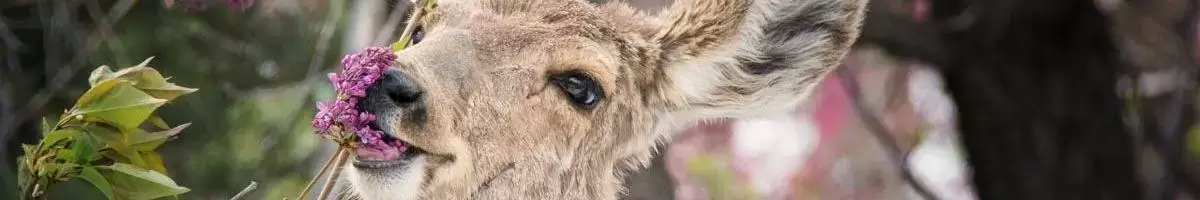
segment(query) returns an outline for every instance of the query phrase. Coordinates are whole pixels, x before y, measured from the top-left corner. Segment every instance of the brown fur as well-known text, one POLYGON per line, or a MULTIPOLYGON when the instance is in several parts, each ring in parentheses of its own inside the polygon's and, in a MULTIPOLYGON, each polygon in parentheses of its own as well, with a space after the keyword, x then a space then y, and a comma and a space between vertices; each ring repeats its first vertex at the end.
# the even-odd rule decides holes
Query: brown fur
POLYGON ((616 199, 622 192, 620 181, 626 171, 642 168, 652 155, 656 143, 669 137, 670 132, 691 121, 722 117, 742 117, 793 106, 803 100, 825 74, 834 68, 856 38, 866 0, 680 0, 657 16, 646 16, 622 4, 591 5, 583 1, 559 0, 439 0, 439 6, 423 24, 426 37, 422 42, 399 53, 398 66, 425 90, 425 120, 408 120, 399 114, 381 114, 380 120, 395 121, 383 130, 427 152, 413 168, 366 172, 347 166, 350 197, 365 199, 409 199, 416 195, 421 199, 616 199), (574 107, 560 89, 546 81, 551 77, 567 72, 582 72, 600 81, 604 96, 599 105, 591 110, 574 107), (407 192, 404 187, 416 187, 417 191, 407 192))

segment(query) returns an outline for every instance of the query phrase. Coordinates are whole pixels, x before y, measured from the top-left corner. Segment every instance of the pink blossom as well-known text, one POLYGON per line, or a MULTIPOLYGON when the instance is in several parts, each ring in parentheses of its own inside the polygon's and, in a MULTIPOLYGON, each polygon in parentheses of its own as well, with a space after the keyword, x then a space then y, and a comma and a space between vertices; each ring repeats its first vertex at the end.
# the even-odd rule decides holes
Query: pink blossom
POLYGON ((345 56, 342 61, 342 67, 340 73, 330 73, 328 77, 337 92, 337 99, 317 103, 318 111, 312 123, 318 135, 329 138, 346 138, 346 136, 355 136, 364 147, 379 148, 387 144, 382 140, 382 131, 374 130, 369 124, 375 120, 376 116, 366 111, 360 110, 357 105, 361 98, 365 98, 367 88, 376 82, 387 69, 393 66, 396 56, 387 47, 369 47, 360 52, 345 56), (351 133, 337 133, 339 131, 351 133))

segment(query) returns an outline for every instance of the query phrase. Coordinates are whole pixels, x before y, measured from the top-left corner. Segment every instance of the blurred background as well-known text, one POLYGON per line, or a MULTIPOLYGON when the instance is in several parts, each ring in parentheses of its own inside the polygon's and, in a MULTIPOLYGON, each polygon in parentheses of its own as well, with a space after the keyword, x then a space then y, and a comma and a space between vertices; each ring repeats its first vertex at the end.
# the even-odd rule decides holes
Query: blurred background
MULTIPOLYGON (((840 69, 824 81, 814 98, 789 115, 715 121, 688 129, 661 149, 652 166, 627 178, 628 199, 1194 199, 1200 192, 1200 130, 1196 126, 1200 23, 1195 0, 872 0, 862 36, 840 69)), ((333 145, 312 135, 310 123, 315 101, 333 97, 324 74, 334 70, 341 56, 369 45, 385 45, 398 38, 411 5, 405 0, 5 0, 0 1, 0 156, 0 199, 16 199, 15 163, 22 144, 38 141, 41 118, 54 118, 87 89, 86 75, 101 64, 123 69, 154 56, 151 65, 180 85, 201 89, 159 109, 165 120, 173 124, 188 122, 193 124, 161 150, 171 177, 192 190, 181 199, 228 199, 254 180, 260 184, 248 199, 280 199, 294 196, 332 153, 333 145)), ((71 182, 54 186, 51 199, 103 199, 85 183, 71 182)), ((626 0, 652 14, 671 0, 626 0)))

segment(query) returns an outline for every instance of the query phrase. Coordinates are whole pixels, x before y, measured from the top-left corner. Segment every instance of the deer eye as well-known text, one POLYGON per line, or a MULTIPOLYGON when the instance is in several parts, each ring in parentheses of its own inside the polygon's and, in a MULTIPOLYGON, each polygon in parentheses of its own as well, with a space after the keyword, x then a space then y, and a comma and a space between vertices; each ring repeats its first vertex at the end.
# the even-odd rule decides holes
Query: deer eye
POLYGON ((413 32, 411 37, 412 37, 410 46, 419 43, 423 38, 424 32, 422 27, 421 26, 417 26, 413 32))
POLYGON ((567 95, 575 106, 586 109, 591 109, 595 107, 603 97, 602 91, 598 83, 593 79, 581 73, 571 73, 569 74, 552 77, 550 81, 561 89, 563 93, 567 95))

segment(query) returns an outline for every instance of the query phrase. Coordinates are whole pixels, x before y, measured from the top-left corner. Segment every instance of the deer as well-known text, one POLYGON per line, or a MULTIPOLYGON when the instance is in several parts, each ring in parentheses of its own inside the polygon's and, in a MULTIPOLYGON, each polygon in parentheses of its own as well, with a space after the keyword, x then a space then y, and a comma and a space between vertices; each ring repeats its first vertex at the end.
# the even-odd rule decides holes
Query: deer
POLYGON ((397 144, 384 149, 358 149, 342 171, 346 183, 341 197, 351 199, 619 199, 624 191, 620 180, 632 171, 644 167, 656 151, 655 147, 686 126, 713 119, 751 117, 787 111, 806 100, 820 81, 838 66, 858 36, 867 0, 676 0, 657 14, 649 14, 620 2, 594 3, 583 0, 438 0, 436 7, 415 23, 418 28, 410 47, 397 52, 396 65, 369 88, 359 107, 377 115, 372 126, 385 133, 384 139, 397 144))

